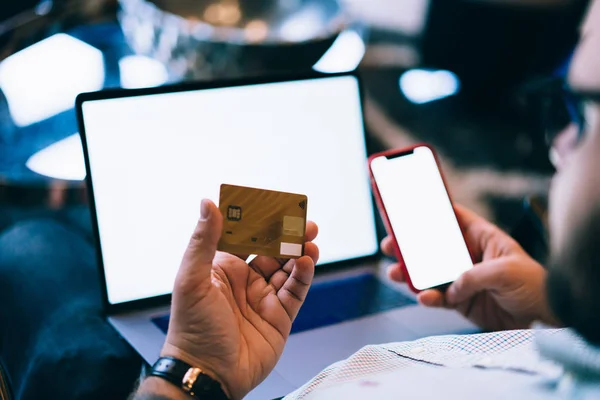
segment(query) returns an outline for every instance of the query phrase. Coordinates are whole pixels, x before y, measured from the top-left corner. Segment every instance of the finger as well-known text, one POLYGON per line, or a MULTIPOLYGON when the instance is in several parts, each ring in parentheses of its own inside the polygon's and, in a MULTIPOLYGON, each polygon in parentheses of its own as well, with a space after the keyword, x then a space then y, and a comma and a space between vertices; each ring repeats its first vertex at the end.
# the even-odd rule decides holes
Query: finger
MULTIPOLYGON (((275 272, 279 270, 290 259, 284 258, 278 258, 263 256, 257 256, 250 264, 250 266, 267 280, 269 280, 275 272)), ((307 224, 305 239, 306 241, 304 248, 304 254, 314 259, 316 264, 319 254, 318 248, 311 242, 317 237, 318 231, 317 225, 310 220, 307 224), (316 250, 316 259, 313 258, 316 250)))
POLYGON ((392 280, 398 282, 404 282, 405 280, 404 273, 402 267, 400 263, 395 263, 391 265, 390 265, 387 270, 388 277, 392 280))
MULTIPOLYGON (((271 280, 270 278, 269 283, 275 290, 275 291, 279 291, 285 283, 289 278, 289 272, 287 272, 283 269, 280 269, 272 275, 271 280)), ((291 260, 290 264, 296 262, 291 260)))
POLYGON ((267 256, 258 256, 250 262, 249 266, 253 269, 266 280, 268 281, 272 276, 275 272, 281 269, 284 264, 290 260, 286 258, 278 258, 267 256))
POLYGON ((282 268, 274 273, 269 282, 269 284, 274 287, 275 291, 279 291, 285 283, 289 278, 292 271, 295 265, 296 260, 289 260, 282 268))
POLYGON ((472 257, 475 262, 480 262, 485 259, 496 258, 516 251, 522 252, 521 248, 515 240, 498 227, 472 211, 459 205, 454 205, 456 214, 472 257))
POLYGON ((460 225, 465 228, 472 224, 477 223, 488 223, 488 221, 483 218, 476 213, 465 207, 459 204, 454 204, 454 208, 458 220, 460 225))
POLYGON ((310 242, 305 244, 305 246, 304 255, 310 257, 315 265, 318 263, 320 256, 320 252, 319 247, 314 243, 310 242))
POLYGON ((482 237, 489 234, 489 224, 486 220, 470 210, 458 204, 454 204, 455 213, 464 237, 471 254, 471 256, 476 263, 482 260, 482 259, 486 241, 482 241, 482 237))
POLYGON ((445 304, 444 295, 440 291, 436 290, 425 290, 417 295, 417 299, 419 303, 425 306, 430 307, 437 307, 435 308, 443 307, 447 304, 445 304))
MULTIPOLYGON (((269 284, 274 287, 275 290, 278 291, 288 279, 293 269, 294 264, 294 260, 289 260, 283 267, 274 273, 269 281, 269 284)), ((319 256, 319 251, 318 247, 313 243, 307 243, 305 249, 305 255, 311 258, 315 264, 318 262, 319 256)))
POLYGON ((292 262, 292 270, 289 277, 277 293, 278 298, 292 322, 297 315, 305 299, 314 275, 314 269, 315 265, 312 258, 307 256, 304 256, 292 262))
POLYGON ((458 221, 472 256, 476 263, 481 261, 484 253, 488 248, 490 243, 495 242, 498 234, 502 232, 496 226, 474 212, 462 206, 454 204, 454 207, 458 221))
POLYGON ((212 262, 216 253, 219 240, 221 235, 222 225, 222 217, 216 205, 212 201, 204 199, 201 205, 201 214, 184 255, 183 261, 179 272, 185 274, 201 274, 208 277, 212 268, 212 262))
POLYGON ((381 249, 384 254, 391 257, 395 255, 394 241, 392 237, 391 236, 387 236, 382 240, 381 245, 381 249))
POLYGON ((318 234, 318 228, 317 224, 312 221, 308 221, 307 223, 305 236, 305 240, 308 242, 315 240, 318 234))
POLYGON ((475 266, 461 275, 458 279, 449 286, 446 292, 446 301, 452 306, 465 301, 476 295, 478 293, 485 290, 496 290, 506 285, 511 275, 508 267, 506 258, 502 258, 481 263, 475 266))

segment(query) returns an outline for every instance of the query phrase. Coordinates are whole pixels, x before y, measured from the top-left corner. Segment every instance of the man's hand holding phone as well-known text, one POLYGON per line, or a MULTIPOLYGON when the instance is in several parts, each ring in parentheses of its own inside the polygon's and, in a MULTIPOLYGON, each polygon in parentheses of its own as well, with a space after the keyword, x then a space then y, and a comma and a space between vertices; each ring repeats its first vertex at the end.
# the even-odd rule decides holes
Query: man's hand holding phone
MULTIPOLYGON (((455 309, 482 328, 488 330, 527 328, 535 320, 554 325, 558 324, 548 309, 545 294, 545 269, 525 252, 516 241, 496 226, 466 208, 455 205, 455 212, 474 261, 474 267, 464 273, 448 287, 445 293, 434 289, 422 291, 418 295, 418 299, 421 304, 432 307, 446 307, 455 309)), ((405 282, 401 261, 389 267, 389 275, 392 280, 399 282, 405 282)), ((389 256, 394 256, 394 241, 390 236, 382 241, 382 251, 389 256)))
POLYGON ((372 155, 369 159, 369 167, 376 200, 388 232, 394 237, 394 254, 403 261, 406 282, 413 291, 418 292, 433 288, 443 289, 458 278, 463 272, 473 268, 473 261, 457 219, 433 147, 424 144, 407 148, 388 151, 372 155))

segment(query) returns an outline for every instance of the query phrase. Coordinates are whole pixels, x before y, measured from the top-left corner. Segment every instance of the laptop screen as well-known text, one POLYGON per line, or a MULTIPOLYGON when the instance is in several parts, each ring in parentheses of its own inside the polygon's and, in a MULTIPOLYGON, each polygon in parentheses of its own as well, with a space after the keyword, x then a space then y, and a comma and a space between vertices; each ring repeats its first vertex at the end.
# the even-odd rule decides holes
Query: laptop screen
POLYGON ((371 255, 377 253, 377 238, 366 163, 366 151, 358 80, 355 76, 346 75, 229 87, 147 94, 83 100, 81 107, 86 155, 92 184, 108 302, 112 305, 169 294, 184 251, 198 219, 201 198, 210 198, 218 204, 220 184, 224 183, 305 194, 309 200, 308 218, 318 223, 320 231, 317 241, 321 251, 319 266, 371 255))

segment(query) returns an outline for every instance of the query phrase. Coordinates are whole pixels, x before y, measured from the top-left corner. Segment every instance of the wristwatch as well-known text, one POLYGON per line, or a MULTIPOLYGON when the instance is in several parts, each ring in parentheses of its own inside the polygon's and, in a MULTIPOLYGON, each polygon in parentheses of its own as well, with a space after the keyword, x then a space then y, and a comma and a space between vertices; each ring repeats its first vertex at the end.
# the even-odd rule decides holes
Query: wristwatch
POLYGON ((209 376, 203 373, 201 369, 192 366, 180 360, 170 357, 161 357, 156 362, 149 373, 150 376, 154 376, 162 378, 180 388, 186 393, 198 399, 205 400, 229 400, 222 388, 220 384, 209 376))

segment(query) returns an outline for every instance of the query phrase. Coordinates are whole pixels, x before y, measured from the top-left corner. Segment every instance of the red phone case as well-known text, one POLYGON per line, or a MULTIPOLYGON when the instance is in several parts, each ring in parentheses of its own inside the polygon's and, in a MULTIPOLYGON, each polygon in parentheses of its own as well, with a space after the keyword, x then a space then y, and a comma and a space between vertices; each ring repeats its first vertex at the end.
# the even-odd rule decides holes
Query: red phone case
MULTIPOLYGON (((372 161, 376 158, 383 156, 391 156, 412 151, 418 147, 428 147, 432 152, 443 182, 445 190, 452 204, 454 204, 448 190, 445 178, 440 166, 437 154, 434 148, 428 144, 423 143, 408 147, 399 149, 394 149, 374 154, 368 158, 368 164, 371 181, 376 201, 378 207, 387 231, 393 240, 396 256, 402 268, 406 282, 412 291, 418 294, 421 290, 415 288, 412 282, 406 266, 403 259, 402 254, 393 231, 391 225, 388 215, 382 200, 380 192, 375 180, 371 166, 372 161)), ((473 258, 471 250, 465 240, 466 245, 472 260, 473 258)), ((464 230, 460 227, 463 237, 464 239, 464 230)), ((457 220, 456 212, 453 206, 453 211, 457 220)))

